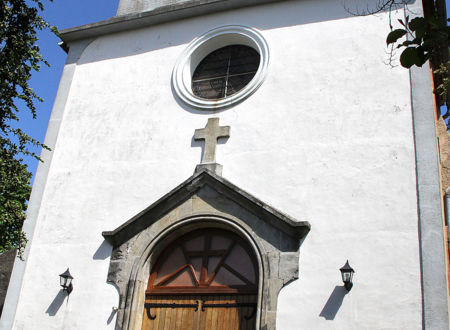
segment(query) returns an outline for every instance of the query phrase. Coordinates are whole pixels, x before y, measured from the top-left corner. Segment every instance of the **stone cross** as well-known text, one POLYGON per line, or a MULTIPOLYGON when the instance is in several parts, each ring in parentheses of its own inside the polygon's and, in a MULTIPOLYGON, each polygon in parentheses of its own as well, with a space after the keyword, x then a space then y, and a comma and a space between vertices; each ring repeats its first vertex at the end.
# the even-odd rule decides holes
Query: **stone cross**
POLYGON ((202 129, 196 129, 194 135, 194 140, 205 140, 205 144, 204 153, 200 164, 209 163, 215 163, 216 151, 217 139, 225 137, 230 137, 230 126, 219 126, 219 118, 209 118, 206 127, 202 129))

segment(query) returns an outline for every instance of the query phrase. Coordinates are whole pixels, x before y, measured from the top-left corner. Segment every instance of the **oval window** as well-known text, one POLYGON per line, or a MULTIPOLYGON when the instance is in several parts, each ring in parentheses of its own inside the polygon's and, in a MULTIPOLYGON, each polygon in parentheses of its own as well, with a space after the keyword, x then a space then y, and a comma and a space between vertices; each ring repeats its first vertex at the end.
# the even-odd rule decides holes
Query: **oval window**
POLYGON ((205 57, 196 68, 192 77, 192 92, 198 97, 205 99, 222 99, 232 95, 246 86, 254 77, 258 69, 260 62, 260 56, 258 52, 251 47, 243 45, 231 45, 216 50, 205 57))

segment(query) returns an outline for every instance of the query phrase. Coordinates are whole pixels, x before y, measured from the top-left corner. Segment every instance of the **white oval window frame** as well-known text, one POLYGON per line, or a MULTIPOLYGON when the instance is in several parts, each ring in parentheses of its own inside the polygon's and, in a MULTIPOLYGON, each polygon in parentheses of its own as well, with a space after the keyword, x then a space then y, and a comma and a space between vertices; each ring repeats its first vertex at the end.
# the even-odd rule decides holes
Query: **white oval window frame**
POLYGON ((189 106, 202 110, 217 110, 229 107, 242 101, 254 93, 259 87, 265 79, 267 72, 269 60, 269 49, 266 41, 263 37, 260 32, 250 27, 237 25, 230 25, 213 29, 192 41, 183 52, 178 59, 175 65, 172 76, 172 82, 174 90, 179 98, 189 106), (239 91, 229 96, 222 99, 203 99, 193 94, 191 86, 192 82, 192 76, 199 63, 209 54, 218 49, 224 47, 235 44, 249 46, 256 50, 260 56, 260 61, 258 69, 252 80, 243 88, 239 91))

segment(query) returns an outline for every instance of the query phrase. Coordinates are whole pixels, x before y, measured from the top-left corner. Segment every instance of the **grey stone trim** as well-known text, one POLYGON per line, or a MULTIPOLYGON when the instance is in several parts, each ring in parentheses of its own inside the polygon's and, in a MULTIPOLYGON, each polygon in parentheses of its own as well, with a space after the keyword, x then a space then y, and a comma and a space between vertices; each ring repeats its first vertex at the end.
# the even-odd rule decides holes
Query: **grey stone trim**
MULTIPOLYGON (((7 330, 12 329, 22 284, 23 277, 30 249, 32 245, 34 232, 39 211, 47 180, 49 170, 51 163, 53 152, 43 149, 40 156, 44 161, 39 163, 33 185, 32 191, 27 210, 27 217, 24 223, 23 229, 27 236, 28 242, 24 252, 24 262, 16 257, 7 293, 4 307, 0 321, 0 330, 7 330)), ((54 151, 60 126, 63 118, 65 106, 68 98, 70 88, 78 59, 91 40, 84 40, 84 41, 73 44, 70 50, 62 75, 49 122, 44 142, 48 146, 54 151)))
POLYGON ((239 188, 228 181, 205 168, 196 173, 187 180, 164 196, 160 199, 113 231, 106 231, 102 233, 105 239, 115 246, 122 244, 145 229, 160 217, 195 194, 202 188, 207 185, 215 190, 220 194, 234 201, 257 216, 264 221, 278 228, 288 235, 294 237, 303 237, 310 231, 310 223, 306 221, 298 221, 284 214, 239 188))
MULTIPOLYGON (((309 230, 309 223, 300 223, 301 231, 287 219, 275 218, 274 210, 266 211, 266 204, 255 205, 258 201, 238 198, 228 192, 222 183, 212 184, 216 179, 211 172, 203 171, 200 176, 193 175, 194 180, 189 180, 164 197, 170 204, 169 208, 159 209, 159 205, 164 205, 164 200, 158 202, 113 232, 102 233, 112 243, 113 248, 107 280, 118 288, 120 299, 117 317, 116 329, 141 329, 145 293, 151 265, 155 262, 160 252, 169 244, 191 230, 202 228, 218 228, 235 232, 249 243, 258 259, 259 271, 257 329, 275 329, 276 323, 277 298, 281 287, 298 278, 299 258, 299 251, 302 240, 309 230), (188 186, 189 196, 173 202, 185 194, 177 194, 177 189, 181 190, 188 186), (285 223, 284 227, 277 226, 277 222, 285 223), (292 230, 286 230, 286 226, 291 226, 292 230), (264 211, 255 212, 258 208, 264 211), (128 231, 127 235, 121 234, 128 231)), ((240 190, 235 193, 241 195, 240 190)))
POLYGON ((206 163, 204 164, 198 164, 195 169, 195 173, 197 173, 203 170, 203 169, 207 169, 212 172, 220 176, 222 175, 223 165, 216 163, 206 163))
MULTIPOLYGON (((436 330, 449 329, 447 274, 446 268, 444 232, 440 187, 440 177, 438 159, 433 96, 430 69, 427 64, 421 68, 415 67, 410 68, 411 91, 412 111, 416 161, 417 192, 418 204, 419 230, 421 261, 422 289, 423 328, 429 330, 436 330)), ((421 1, 417 1, 409 6, 408 15, 412 18, 423 15, 423 11, 421 1)))
POLYGON ((146 288, 150 270, 158 255, 169 243, 190 230, 213 227, 233 231, 249 242, 257 256, 260 274, 257 322, 257 329, 275 329, 277 301, 278 293, 284 285, 298 278, 299 256, 299 249, 302 241, 311 228, 308 222, 298 222, 274 209, 207 169, 202 169, 162 198, 115 230, 110 232, 103 232, 103 236, 113 245, 108 276, 108 280, 118 288, 120 299, 115 329, 140 329, 141 325, 146 288))
POLYGON ((77 40, 96 37, 104 35, 126 31, 164 23, 208 14, 251 6, 274 2, 286 1, 284 0, 193 0, 180 3, 160 7, 149 11, 129 14, 94 23, 72 28, 64 29, 60 31, 62 40, 67 44, 77 40))

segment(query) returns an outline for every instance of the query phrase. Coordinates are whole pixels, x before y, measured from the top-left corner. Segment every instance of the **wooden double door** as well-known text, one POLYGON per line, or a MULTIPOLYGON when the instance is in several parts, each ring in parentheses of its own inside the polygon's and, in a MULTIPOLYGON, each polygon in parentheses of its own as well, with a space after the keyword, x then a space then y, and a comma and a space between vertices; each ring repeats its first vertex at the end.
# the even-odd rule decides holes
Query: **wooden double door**
POLYGON ((157 261, 151 269, 146 293, 142 326, 143 330, 155 329, 162 330, 220 330, 255 329, 257 314, 257 296, 258 270, 255 256, 249 244, 236 234, 228 231, 215 229, 203 229, 191 232, 180 237, 170 244, 159 256, 157 261))
POLYGON ((148 296, 145 303, 144 317, 142 329, 149 330, 201 330, 205 329, 216 330, 251 330, 255 329, 256 312, 257 304, 255 295, 216 295, 198 296, 194 295, 178 296, 162 296, 148 296))

